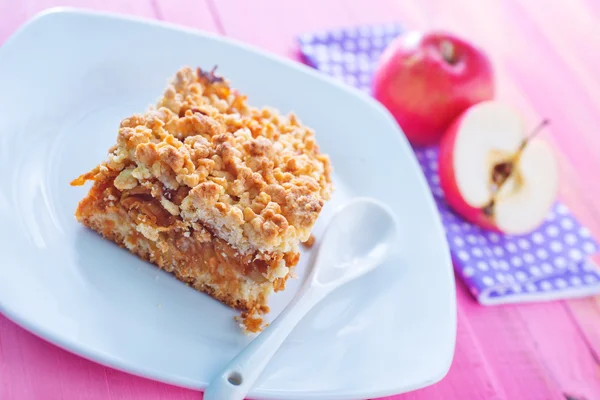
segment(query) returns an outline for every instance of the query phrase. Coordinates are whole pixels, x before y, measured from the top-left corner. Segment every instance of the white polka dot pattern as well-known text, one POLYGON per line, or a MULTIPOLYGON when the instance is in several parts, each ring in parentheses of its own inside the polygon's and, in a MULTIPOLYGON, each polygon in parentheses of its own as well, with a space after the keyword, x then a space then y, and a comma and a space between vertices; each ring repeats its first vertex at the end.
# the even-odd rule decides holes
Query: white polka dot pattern
MULTIPOLYGON (((415 149, 416 156, 428 181, 443 222, 457 272, 467 285, 471 293, 482 303, 535 299, 552 299, 561 298, 563 294, 572 296, 582 293, 600 292, 600 275, 597 268, 587 259, 589 255, 598 252, 599 246, 588 230, 576 221, 565 205, 557 203, 541 227, 531 234, 517 237, 482 230, 464 221, 446 205, 439 181, 437 148, 415 149)), ((402 28, 394 23, 337 30, 303 35, 299 39, 301 50, 308 64, 348 84, 369 92, 372 73, 382 52, 389 43, 402 32, 402 28)))

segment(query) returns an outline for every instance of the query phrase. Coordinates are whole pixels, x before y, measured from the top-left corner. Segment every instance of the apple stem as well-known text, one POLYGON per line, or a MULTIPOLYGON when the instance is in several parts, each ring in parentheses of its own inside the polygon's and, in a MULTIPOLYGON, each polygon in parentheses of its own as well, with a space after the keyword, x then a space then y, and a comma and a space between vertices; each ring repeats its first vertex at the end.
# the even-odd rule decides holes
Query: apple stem
POLYGON ((550 120, 546 118, 545 117, 538 125, 528 137, 523 140, 519 149, 519 152, 523 150, 529 142, 539 134, 543 129, 545 127, 550 124, 550 120))
POLYGON ((443 40, 440 44, 440 49, 443 59, 450 64, 453 65, 455 64, 457 60, 456 59, 455 48, 452 42, 448 40, 443 40))

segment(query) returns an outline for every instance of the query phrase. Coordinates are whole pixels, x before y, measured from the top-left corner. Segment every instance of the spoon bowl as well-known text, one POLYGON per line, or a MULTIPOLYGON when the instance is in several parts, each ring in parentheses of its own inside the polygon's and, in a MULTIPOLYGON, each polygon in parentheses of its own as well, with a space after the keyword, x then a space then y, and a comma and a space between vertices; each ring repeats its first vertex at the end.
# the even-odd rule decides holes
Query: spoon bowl
POLYGON ((313 285, 330 285, 337 287, 367 272, 377 266, 388 253, 396 233, 396 224, 395 217, 386 206, 370 198, 358 198, 343 206, 335 213, 327 228, 319 247, 317 259, 306 281, 313 285))
POLYGON ((337 210, 329 224, 318 247, 318 256, 309 274, 297 294, 277 318, 259 335, 240 352, 209 385, 204 394, 204 400, 243 400, 272 357, 292 330, 308 311, 334 289, 359 277, 372 270, 386 258, 394 242, 397 228, 396 220, 389 208, 378 201, 368 198, 357 198, 337 210))

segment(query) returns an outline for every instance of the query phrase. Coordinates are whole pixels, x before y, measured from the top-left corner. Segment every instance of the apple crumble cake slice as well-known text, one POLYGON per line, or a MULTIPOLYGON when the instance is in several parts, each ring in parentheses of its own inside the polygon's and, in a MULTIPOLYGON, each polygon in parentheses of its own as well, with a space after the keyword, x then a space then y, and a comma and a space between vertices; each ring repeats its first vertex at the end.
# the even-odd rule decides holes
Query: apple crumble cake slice
POLYGON ((242 312, 247 331, 261 330, 260 314, 268 312, 267 298, 272 292, 283 290, 299 258, 299 244, 308 240, 319 213, 332 190, 329 158, 319 151, 313 131, 302 124, 293 114, 282 116, 275 110, 248 106, 245 96, 232 89, 227 81, 211 72, 185 67, 178 71, 155 106, 150 107, 144 114, 137 114, 123 120, 118 131, 117 142, 109 151, 108 158, 98 166, 74 180, 71 185, 82 185, 89 179, 93 184, 87 195, 81 200, 75 214, 81 223, 177 277, 193 287, 242 312))

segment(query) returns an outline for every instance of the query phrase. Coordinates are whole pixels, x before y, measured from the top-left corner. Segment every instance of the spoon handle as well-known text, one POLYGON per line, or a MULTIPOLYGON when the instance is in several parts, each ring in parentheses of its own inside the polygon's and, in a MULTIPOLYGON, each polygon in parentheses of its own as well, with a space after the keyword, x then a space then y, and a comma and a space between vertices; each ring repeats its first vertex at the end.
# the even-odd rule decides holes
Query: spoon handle
POLYGON ((313 291, 309 288, 303 288, 274 321, 246 346, 209 385, 204 394, 204 400, 243 400, 270 360, 293 329, 309 310, 324 296, 317 290, 313 291))

